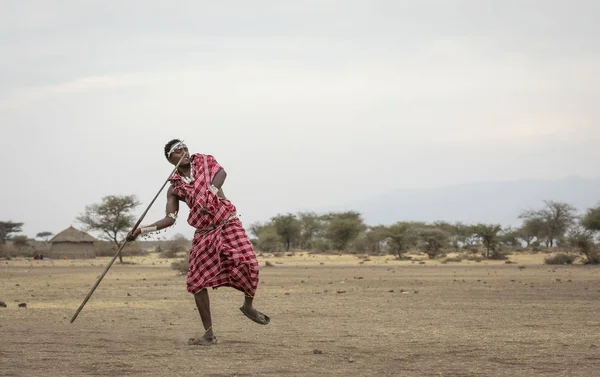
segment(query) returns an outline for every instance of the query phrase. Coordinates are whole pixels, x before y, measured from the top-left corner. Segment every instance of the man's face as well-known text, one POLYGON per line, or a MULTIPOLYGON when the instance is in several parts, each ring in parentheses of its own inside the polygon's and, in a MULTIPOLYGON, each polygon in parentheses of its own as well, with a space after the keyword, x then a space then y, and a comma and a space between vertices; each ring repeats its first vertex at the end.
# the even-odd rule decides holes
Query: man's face
POLYGON ((181 166, 185 166, 190 164, 190 158, 188 149, 186 145, 182 142, 178 142, 171 148, 169 156, 169 160, 173 165, 177 165, 180 159, 185 155, 180 165, 181 166))

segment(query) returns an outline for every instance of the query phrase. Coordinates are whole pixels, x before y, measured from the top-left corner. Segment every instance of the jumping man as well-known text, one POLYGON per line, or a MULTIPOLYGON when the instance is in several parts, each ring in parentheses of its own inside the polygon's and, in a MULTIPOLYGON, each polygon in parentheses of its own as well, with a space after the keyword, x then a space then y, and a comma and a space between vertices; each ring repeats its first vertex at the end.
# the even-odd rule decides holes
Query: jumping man
POLYGON ((166 217, 148 226, 138 228, 128 235, 128 241, 133 241, 141 234, 145 234, 166 228, 174 224, 179 210, 179 201, 185 202, 190 210, 187 222, 196 229, 189 255, 189 268, 186 281, 188 291, 193 294, 205 331, 203 337, 190 339, 189 344, 207 345, 216 343, 216 338, 213 331, 208 292, 207 288, 227 286, 235 288, 245 294, 244 302, 240 310, 254 322, 265 325, 270 322, 270 318, 253 307, 253 301, 259 279, 259 267, 253 247, 236 213, 236 207, 225 197, 222 188, 227 174, 212 155, 200 154, 190 155, 187 146, 177 139, 173 139, 165 145, 165 156, 171 164, 176 165, 183 158, 176 172, 169 178, 171 185, 167 191, 166 217))

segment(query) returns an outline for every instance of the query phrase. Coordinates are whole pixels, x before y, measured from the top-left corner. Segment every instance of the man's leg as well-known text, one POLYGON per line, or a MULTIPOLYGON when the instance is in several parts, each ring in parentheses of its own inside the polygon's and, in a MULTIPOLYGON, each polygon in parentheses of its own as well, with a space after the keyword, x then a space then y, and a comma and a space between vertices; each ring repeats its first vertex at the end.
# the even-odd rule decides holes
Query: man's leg
POLYGON ((210 303, 207 289, 203 289, 194 295, 195 301, 203 324, 205 331, 204 335, 200 338, 190 339, 189 344, 196 344, 200 345, 205 344, 212 344, 216 342, 216 338, 214 335, 212 327, 212 322, 210 308, 210 303))
POLYGON ((253 307, 253 297, 245 295, 244 303, 241 309, 244 314, 249 318, 255 322, 265 325, 270 322, 270 318, 264 314, 260 312, 253 307))

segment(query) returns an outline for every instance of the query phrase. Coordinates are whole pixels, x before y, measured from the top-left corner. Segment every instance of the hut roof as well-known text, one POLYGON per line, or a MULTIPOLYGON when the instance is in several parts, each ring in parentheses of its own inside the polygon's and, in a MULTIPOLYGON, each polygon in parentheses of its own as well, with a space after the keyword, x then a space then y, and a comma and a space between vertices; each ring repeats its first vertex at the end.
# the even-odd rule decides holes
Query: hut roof
POLYGON ((50 243, 65 242, 81 243, 82 242, 93 242, 97 241, 95 238, 84 232, 77 229, 71 226, 56 235, 49 241, 50 243))

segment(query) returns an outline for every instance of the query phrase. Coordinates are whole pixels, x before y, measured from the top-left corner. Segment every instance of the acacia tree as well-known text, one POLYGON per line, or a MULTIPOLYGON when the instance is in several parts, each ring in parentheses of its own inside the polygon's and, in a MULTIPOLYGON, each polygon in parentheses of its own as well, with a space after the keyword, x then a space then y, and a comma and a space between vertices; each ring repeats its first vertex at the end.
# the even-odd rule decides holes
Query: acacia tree
POLYGON ((543 224, 543 231, 545 238, 546 247, 552 247, 558 239, 563 238, 568 229, 574 224, 577 217, 576 214, 576 208, 567 203, 552 201, 544 201, 545 207, 538 210, 534 210, 524 211, 520 217, 526 221, 529 220, 535 220, 543 224))
POLYGON ((258 235, 258 247, 262 250, 269 252, 273 252, 278 251, 281 243, 281 239, 272 223, 269 223, 262 227, 258 235))
POLYGON ((315 213, 311 212, 299 212, 298 215, 298 219, 300 223, 301 228, 300 237, 300 248, 304 249, 308 249, 312 248, 314 242, 316 237, 323 233, 325 227, 324 223, 323 218, 315 213))
POLYGON ((449 242, 455 251, 459 251, 461 247, 465 245, 470 235, 469 232, 470 231, 469 227, 460 222, 451 223, 444 221, 438 221, 433 223, 433 227, 440 229, 444 231, 448 234, 449 238, 449 242))
POLYGON ((590 231, 595 232, 600 232, 600 204, 593 208, 590 208, 587 212, 583 217, 581 223, 583 227, 590 231))
POLYGON ((343 251, 346 251, 350 243, 355 240, 358 236, 366 227, 364 224, 360 213, 352 211, 347 212, 333 213, 324 216, 328 222, 326 230, 326 236, 332 243, 335 249, 343 251))
POLYGON ((471 227, 475 235, 480 238, 483 245, 486 249, 486 253, 484 256, 489 259, 490 258, 497 258, 501 255, 498 252, 498 247, 500 243, 500 233, 502 230, 502 226, 495 224, 481 224, 481 223, 471 227))
POLYGON ((449 244, 450 237, 449 233, 439 228, 435 227, 428 227, 430 226, 419 229, 419 238, 423 246, 423 251, 427 254, 430 259, 434 259, 441 254, 443 248, 449 244))
POLYGON ((45 232, 40 232, 36 234, 36 238, 40 238, 44 240, 46 242, 48 242, 49 238, 54 235, 54 233, 47 231, 43 231, 45 232))
POLYGON ((19 236, 14 236, 12 240, 14 244, 14 246, 21 250, 26 247, 29 246, 29 240, 27 236, 23 235, 17 235, 19 236))
POLYGON ((22 232, 22 229, 23 223, 21 223, 9 221, 3 222, 5 221, 0 221, 0 244, 5 244, 8 239, 10 239, 12 233, 18 233, 22 232))
POLYGON ((567 234, 566 240, 568 245, 579 250, 586 258, 585 263, 588 264, 600 264, 600 254, 594 249, 594 232, 580 223, 570 228, 567 234))
POLYGON ((398 223, 388 226, 386 235, 389 241, 392 251, 396 254, 398 259, 402 259, 404 254, 412 247, 416 246, 418 240, 418 236, 414 224, 407 222, 398 222, 398 223))
POLYGON ((543 219, 535 218, 530 219, 526 219, 519 230, 520 238, 526 242, 528 248, 535 240, 539 241, 545 238, 545 229, 546 227, 543 219))
POLYGON ((294 214, 289 214, 285 215, 279 215, 272 218, 271 221, 276 232, 284 244, 287 252, 292 245, 297 243, 300 237, 302 228, 300 223, 294 214))
POLYGON ((367 245, 370 250, 371 254, 375 255, 380 253, 382 248, 382 244, 387 237, 388 231, 388 227, 381 225, 369 227, 365 233, 364 238, 367 245))
POLYGON ((516 229, 509 227, 502 231, 500 238, 500 242, 503 244, 513 248, 521 248, 521 243, 522 235, 519 229, 516 229))
MULTIPOLYGON (((126 234, 135 224, 135 218, 131 213, 140 203, 135 195, 123 196, 110 195, 102 198, 102 202, 86 206, 84 213, 78 216, 77 220, 85 226, 87 231, 96 231, 101 233, 100 237, 113 242, 117 248, 120 248, 126 234)), ((122 252, 119 255, 120 262, 123 263, 122 252)))

